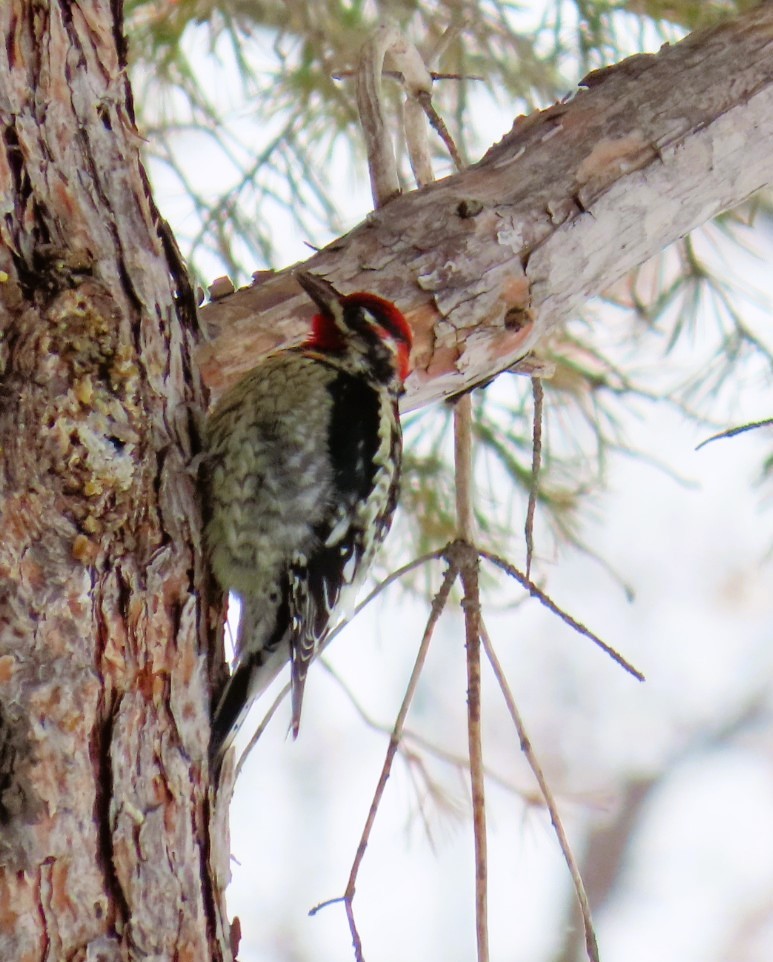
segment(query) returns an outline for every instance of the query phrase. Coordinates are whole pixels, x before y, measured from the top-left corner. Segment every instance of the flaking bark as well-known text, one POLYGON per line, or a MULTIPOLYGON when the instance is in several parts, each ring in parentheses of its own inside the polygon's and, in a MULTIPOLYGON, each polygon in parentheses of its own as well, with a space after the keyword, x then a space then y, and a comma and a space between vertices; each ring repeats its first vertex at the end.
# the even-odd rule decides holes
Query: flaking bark
MULTIPOLYGON (((636 55, 611 68, 593 72, 573 99, 515 121, 513 129, 476 164, 461 173, 391 201, 347 234, 304 263, 304 270, 325 275, 343 292, 366 289, 395 301, 413 326, 415 371, 408 382, 403 408, 411 409, 455 393, 506 368, 574 314, 586 298, 603 292, 624 274, 714 215, 739 204, 773 179, 773 3, 767 2, 738 18, 697 33, 655 55, 636 55)), ((260 354, 303 333, 312 308, 287 272, 206 306, 201 313, 212 338, 199 352, 205 379, 216 395, 251 367, 260 354)))

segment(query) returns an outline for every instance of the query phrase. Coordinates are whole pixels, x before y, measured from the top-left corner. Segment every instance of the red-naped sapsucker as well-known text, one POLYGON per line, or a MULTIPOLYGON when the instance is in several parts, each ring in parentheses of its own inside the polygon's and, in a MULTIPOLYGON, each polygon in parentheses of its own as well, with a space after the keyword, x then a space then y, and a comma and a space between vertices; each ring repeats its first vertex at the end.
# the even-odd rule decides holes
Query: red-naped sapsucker
POLYGON ((301 345, 269 354, 222 398, 206 424, 204 470, 206 520, 205 537, 212 568, 221 586, 237 595, 242 609, 235 648, 235 667, 217 703, 213 718, 212 757, 218 765, 256 696, 269 684, 289 658, 291 666, 293 732, 297 735, 305 678, 310 663, 329 631, 336 607, 342 608, 342 594, 357 589, 388 530, 396 504, 402 444, 397 404, 408 369, 412 331, 395 305, 370 293, 342 295, 321 277, 299 272, 296 277, 318 308, 308 337, 301 345))

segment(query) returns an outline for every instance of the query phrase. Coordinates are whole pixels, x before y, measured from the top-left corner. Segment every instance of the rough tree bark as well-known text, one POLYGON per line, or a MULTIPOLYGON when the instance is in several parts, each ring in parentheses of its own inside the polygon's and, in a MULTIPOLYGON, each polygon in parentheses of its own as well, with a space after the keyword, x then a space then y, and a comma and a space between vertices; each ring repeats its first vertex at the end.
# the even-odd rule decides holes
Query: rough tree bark
MULTIPOLYGON (((304 264, 304 269, 324 274, 345 291, 367 288, 397 302, 415 329, 414 372, 407 384, 406 410, 454 393, 515 363, 553 328, 567 320, 588 297, 604 292, 622 275, 713 216, 736 205, 773 180, 773 2, 766 2, 743 16, 692 35, 655 55, 638 55, 589 76, 573 99, 516 121, 511 131, 468 170, 392 201, 304 264)), ((203 375, 217 395, 271 347, 301 334, 311 307, 287 273, 208 305, 201 313, 212 338, 199 352, 203 375)))
POLYGON ((211 842, 207 767, 210 616, 207 585, 200 561, 199 520, 190 461, 196 450, 195 414, 204 400, 192 359, 198 329, 190 288, 177 248, 153 203, 139 159, 119 4, 110 0, 4 0, 0 7, 0 533, 0 958, 7 960, 228 959, 222 888, 210 863, 210 848, 227 856, 227 837, 211 842))
MULTIPOLYGON (((211 820, 206 764, 210 643, 216 619, 200 557, 200 528, 190 463, 196 451, 195 413, 204 403, 193 360, 198 332, 187 279, 173 240, 150 198, 141 165, 126 72, 119 0, 3 0, 0 11, 0 493, 0 959, 229 959, 222 895, 229 847, 223 820, 211 820)), ((767 3, 744 17, 650 57, 638 57, 587 79, 588 88, 573 100, 516 123, 513 131, 468 172, 395 201, 306 264, 348 289, 365 286, 400 302, 417 330, 416 370, 408 399, 412 406, 457 390, 518 358, 580 303, 681 234, 773 180, 773 4, 767 3)), ((200 351, 210 384, 219 391, 270 346, 299 334, 298 318, 310 308, 286 274, 206 309, 213 340, 200 351)))

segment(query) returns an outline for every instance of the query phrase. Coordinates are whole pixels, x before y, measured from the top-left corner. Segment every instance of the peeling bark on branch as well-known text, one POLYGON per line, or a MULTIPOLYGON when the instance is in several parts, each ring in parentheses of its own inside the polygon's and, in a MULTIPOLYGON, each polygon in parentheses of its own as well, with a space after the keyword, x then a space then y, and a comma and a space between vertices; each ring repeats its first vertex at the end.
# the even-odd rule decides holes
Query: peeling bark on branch
MULTIPOLYGON (((638 55, 589 76, 573 99, 522 119, 474 167, 393 201, 304 263, 304 270, 321 273, 345 291, 365 288, 396 301, 415 329, 415 371, 408 383, 405 407, 414 408, 456 392, 511 365, 556 326, 566 321, 588 297, 602 293, 623 274, 712 217, 773 182, 773 5, 770 1, 741 17, 693 35, 655 55, 638 55)), ((288 272, 204 308, 201 312, 213 339, 199 351, 205 380, 217 395, 253 365, 261 354, 302 334, 311 308, 288 272)))
POLYGON ((106 0, 5 0, 0 10, 0 396, 0 959, 229 959, 222 892, 228 865, 210 869, 210 847, 228 856, 227 837, 211 843, 207 770, 209 645, 214 625, 199 549, 199 521, 189 463, 198 442, 192 414, 204 401, 192 361, 197 330, 190 288, 174 241, 151 200, 139 158, 117 3, 106 0))

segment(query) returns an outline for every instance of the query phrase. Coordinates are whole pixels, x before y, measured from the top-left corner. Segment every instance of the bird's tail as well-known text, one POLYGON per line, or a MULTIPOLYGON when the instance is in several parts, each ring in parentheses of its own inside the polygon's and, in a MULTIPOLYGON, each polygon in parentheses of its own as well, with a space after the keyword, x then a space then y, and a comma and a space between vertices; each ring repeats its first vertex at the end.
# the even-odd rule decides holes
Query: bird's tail
POLYGON ((269 686, 288 659, 289 651, 286 635, 286 626, 283 622, 277 625, 273 636, 269 637, 267 643, 255 644, 256 636, 264 636, 249 602, 242 602, 236 649, 236 663, 232 674, 226 683, 220 696, 213 714, 210 747, 210 759, 213 770, 218 772, 224 757, 245 719, 254 700, 269 686))
POLYGON ((218 770, 226 753, 231 746, 236 735, 245 719, 254 698, 253 691, 261 666, 255 663, 256 658, 250 658, 237 665, 233 673, 226 683, 213 716, 210 746, 210 756, 214 770, 218 770))

